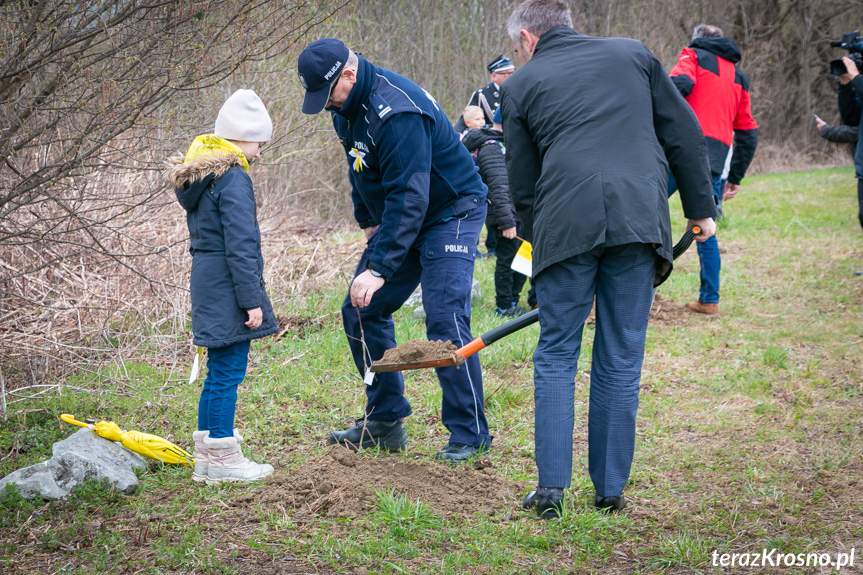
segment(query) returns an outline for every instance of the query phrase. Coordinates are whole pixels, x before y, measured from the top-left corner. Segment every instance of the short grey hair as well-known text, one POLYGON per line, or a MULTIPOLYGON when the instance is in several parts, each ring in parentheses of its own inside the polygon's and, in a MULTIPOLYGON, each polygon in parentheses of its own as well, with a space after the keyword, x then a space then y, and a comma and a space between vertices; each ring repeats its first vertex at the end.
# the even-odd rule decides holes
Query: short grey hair
POLYGON ((571 11, 568 3, 562 0, 526 0, 514 10, 507 21, 507 31, 512 41, 519 45, 521 44, 519 33, 521 29, 525 29, 536 36, 541 37, 550 30, 563 27, 572 28, 572 22, 571 11))
POLYGON ((358 59, 357 55, 353 51, 349 50, 349 54, 344 67, 349 69, 356 70, 358 67, 358 59))
POLYGON ((723 32, 721 28, 715 26, 704 24, 700 24, 693 29, 692 40, 701 39, 723 38, 723 32))

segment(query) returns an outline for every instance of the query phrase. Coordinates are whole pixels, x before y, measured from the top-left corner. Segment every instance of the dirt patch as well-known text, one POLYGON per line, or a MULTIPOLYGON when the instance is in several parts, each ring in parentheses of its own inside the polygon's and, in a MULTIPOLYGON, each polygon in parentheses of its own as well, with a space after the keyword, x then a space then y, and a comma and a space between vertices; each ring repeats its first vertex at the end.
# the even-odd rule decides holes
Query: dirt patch
POLYGON ((688 325, 693 314, 685 308, 685 303, 679 303, 667 298, 663 297, 657 292, 650 313, 650 321, 662 322, 673 325, 688 325))
POLYGON ((452 358, 455 354, 454 353, 458 348, 450 341, 409 340, 395 348, 387 349, 382 358, 376 363, 385 364, 390 364, 429 361, 433 361, 452 358))
POLYGON ((400 456, 363 456, 334 445, 327 455, 309 460, 298 468, 275 476, 262 488, 237 499, 235 505, 259 504, 277 505, 313 513, 324 513, 330 517, 354 517, 368 513, 375 506, 376 496, 373 489, 384 491, 390 488, 406 496, 409 501, 419 500, 439 514, 445 516, 470 514, 478 511, 490 515, 498 513, 508 514, 517 507, 517 497, 525 488, 521 483, 504 480, 498 476, 489 457, 478 458, 473 467, 465 464, 453 466, 428 460, 424 454, 413 460, 400 456))
POLYGON ((287 336, 295 337, 299 339, 304 339, 308 333, 321 330, 327 321, 331 320, 335 313, 331 313, 323 316, 315 317, 290 316, 292 317, 277 316, 277 325, 280 330, 276 337, 277 339, 287 336))

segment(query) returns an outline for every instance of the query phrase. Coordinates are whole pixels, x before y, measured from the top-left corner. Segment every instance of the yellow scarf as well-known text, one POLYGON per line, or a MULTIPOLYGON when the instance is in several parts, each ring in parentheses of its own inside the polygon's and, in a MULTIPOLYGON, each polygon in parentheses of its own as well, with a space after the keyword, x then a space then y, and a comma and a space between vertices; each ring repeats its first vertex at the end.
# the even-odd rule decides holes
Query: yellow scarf
POLYGON ((190 146, 185 156, 184 163, 187 163, 196 159, 207 156, 216 151, 226 152, 238 155, 242 166, 248 173, 249 169, 249 164, 241 149, 229 141, 212 134, 197 136, 190 146))

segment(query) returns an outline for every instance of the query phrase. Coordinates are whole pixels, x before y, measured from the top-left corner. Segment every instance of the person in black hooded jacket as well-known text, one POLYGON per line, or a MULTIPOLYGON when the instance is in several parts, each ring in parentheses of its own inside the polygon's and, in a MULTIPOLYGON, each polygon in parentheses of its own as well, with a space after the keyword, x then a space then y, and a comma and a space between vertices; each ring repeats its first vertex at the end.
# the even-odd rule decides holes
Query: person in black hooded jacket
POLYGON ((485 223, 489 235, 495 235, 497 254, 494 276, 496 297, 496 310, 499 315, 507 317, 516 317, 524 314, 526 310, 518 305, 521 291, 526 281, 526 276, 510 268, 521 241, 518 237, 518 221, 510 194, 505 158, 505 147, 503 141, 503 132, 485 124, 482 109, 476 106, 467 106, 464 112, 463 117, 468 130, 461 141, 473 157, 483 181, 489 189, 488 196, 489 208, 485 223))

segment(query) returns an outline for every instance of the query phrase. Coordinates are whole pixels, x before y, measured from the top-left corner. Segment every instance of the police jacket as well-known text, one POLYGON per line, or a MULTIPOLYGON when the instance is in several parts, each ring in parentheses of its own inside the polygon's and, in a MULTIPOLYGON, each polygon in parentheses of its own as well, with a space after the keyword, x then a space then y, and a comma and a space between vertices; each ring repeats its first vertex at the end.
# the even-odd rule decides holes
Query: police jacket
MULTIPOLYGON (((500 98, 500 88, 493 81, 484 87, 480 88, 473 93, 468 105, 477 106, 483 109, 486 124, 492 124, 494 113, 499 106, 500 98)), ((457 132, 461 134, 467 130, 465 123, 462 115, 454 126, 457 132)))
POLYGON ((690 105, 698 118, 707 143, 712 173, 717 176, 722 173, 729 148, 733 141, 734 147, 728 179, 731 184, 739 184, 752 160, 757 144, 757 125, 751 113, 748 78, 736 65, 741 59, 739 46, 729 38, 695 39, 688 48, 684 48, 670 74, 675 85, 690 105))
POLYGON ((510 193, 505 158, 505 148, 503 144, 503 133, 486 126, 469 130, 463 137, 462 142, 473 157, 479 169, 480 176, 488 188, 488 197, 489 207, 485 225, 495 228, 506 229, 518 226, 510 193))
POLYGON ((193 256, 190 283, 194 344, 208 348, 221 347, 266 336, 279 331, 263 280, 263 260, 252 182, 237 157, 229 154, 216 155, 183 164, 183 155, 170 158, 166 176, 175 189, 177 199, 186 212, 190 238, 190 252, 193 256), (246 310, 261 307, 263 318, 262 325, 253 330, 244 325, 248 318, 246 310))
POLYGON ((461 143, 450 122, 431 95, 413 82, 395 73, 375 66, 359 56, 357 79, 342 109, 333 109, 333 124, 347 155, 355 217, 361 228, 380 225, 374 251, 369 258, 368 267, 388 279, 399 268, 421 231, 446 219, 463 215, 481 205, 486 200, 487 190, 470 155, 461 143))
POLYGON ((654 56, 639 42, 631 39, 589 37, 564 27, 546 32, 538 41, 532 58, 503 84, 501 101, 509 182, 515 208, 533 246, 533 272, 538 275, 547 267, 597 247, 639 243, 655 245, 658 256, 656 285, 671 272, 672 238, 666 186, 669 166, 678 182, 684 215, 692 220, 716 216, 707 153, 697 119, 654 56))
POLYGON ((854 155, 854 160, 857 179, 863 179, 863 145, 860 144, 859 140, 863 140, 863 98, 863 76, 858 75, 850 83, 839 86, 838 99, 839 109, 842 120, 845 124, 858 127, 858 142, 854 155))

